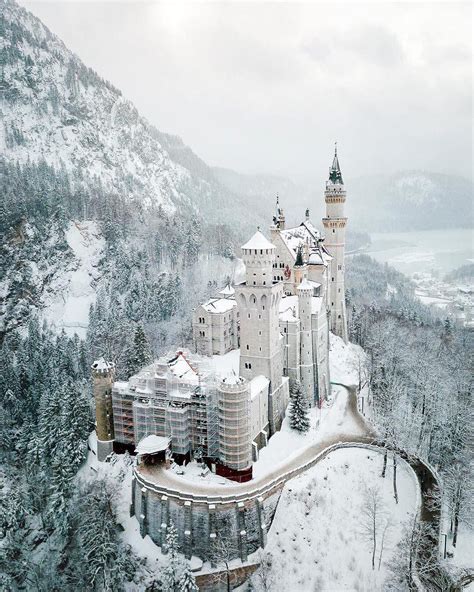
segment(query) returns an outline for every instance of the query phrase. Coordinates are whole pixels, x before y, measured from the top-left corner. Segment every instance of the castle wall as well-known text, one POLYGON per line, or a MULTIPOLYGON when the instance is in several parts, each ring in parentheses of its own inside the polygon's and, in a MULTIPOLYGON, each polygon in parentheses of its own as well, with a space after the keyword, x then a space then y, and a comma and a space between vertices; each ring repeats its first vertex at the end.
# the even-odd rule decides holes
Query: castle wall
POLYGON ((139 522, 141 537, 148 535, 159 548, 165 543, 167 527, 172 521, 178 532, 178 541, 180 549, 188 559, 192 554, 206 561, 213 561, 213 547, 220 536, 228 542, 231 557, 245 561, 249 555, 265 545, 268 530, 272 522, 284 483, 280 482, 261 494, 259 492, 239 499, 224 501, 200 499, 194 500, 194 496, 178 497, 161 492, 141 480, 136 471, 132 486, 132 501, 130 513, 136 516, 139 522))

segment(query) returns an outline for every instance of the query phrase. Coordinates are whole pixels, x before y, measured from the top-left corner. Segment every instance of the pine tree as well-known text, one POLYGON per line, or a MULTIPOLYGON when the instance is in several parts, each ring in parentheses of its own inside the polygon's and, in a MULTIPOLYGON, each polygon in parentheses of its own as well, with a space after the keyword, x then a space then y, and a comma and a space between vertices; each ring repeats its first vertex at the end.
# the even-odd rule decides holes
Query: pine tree
POLYGON ((129 351, 126 365, 128 377, 132 376, 138 372, 142 368, 151 362, 152 358, 148 340, 142 325, 140 324, 136 327, 132 346, 129 351))
POLYGON ((196 583, 194 576, 191 571, 189 565, 186 563, 184 570, 179 581, 179 588, 180 592, 199 592, 199 589, 196 583))
POLYGON ((163 592, 181 592, 180 581, 183 568, 183 561, 179 555, 178 534, 173 522, 169 523, 167 530, 165 547, 167 554, 167 562, 163 570, 162 579, 162 588, 163 592))
POLYGON ((301 432, 308 432, 310 425, 310 421, 308 415, 308 410, 306 401, 299 382, 296 382, 293 387, 291 396, 290 411, 290 427, 295 430, 301 432))

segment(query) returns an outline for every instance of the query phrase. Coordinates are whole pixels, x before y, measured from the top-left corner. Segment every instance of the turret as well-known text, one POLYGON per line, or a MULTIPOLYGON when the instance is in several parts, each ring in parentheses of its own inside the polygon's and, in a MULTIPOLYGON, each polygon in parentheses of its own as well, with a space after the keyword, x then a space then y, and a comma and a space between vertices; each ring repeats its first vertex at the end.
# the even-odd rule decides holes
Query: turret
POLYGON ((276 247, 258 230, 247 243, 242 246, 242 258, 246 268, 246 284, 249 286, 268 286, 272 284, 273 279, 273 264, 275 260, 275 253, 276 247))
POLYGON ((278 194, 277 193, 276 200, 276 205, 275 214, 273 217, 273 227, 279 230, 284 230, 285 228, 285 218, 283 209, 280 207, 279 198, 278 194))
POLYGON ((294 277, 294 285, 296 290, 299 285, 307 276, 307 266, 304 262, 303 255, 303 245, 300 245, 297 249, 296 259, 293 267, 294 277))
POLYGON ((252 452, 250 430, 250 398, 249 383, 244 378, 233 375, 226 378, 221 381, 217 388, 218 402, 219 442, 219 457, 222 463, 233 472, 232 479, 237 480, 251 480, 252 452))
POLYGON ((329 281, 329 296, 328 301, 330 312, 330 323, 332 331, 347 341, 347 325, 345 301, 345 286, 344 279, 345 265, 344 261, 345 253, 345 230, 347 219, 344 214, 344 207, 346 199, 346 194, 337 154, 337 144, 332 165, 329 170, 329 178, 326 184, 325 196, 326 208, 326 217, 322 220, 326 233, 325 246, 332 257, 329 281))
POLYGON ((297 289, 298 303, 298 308, 300 323, 300 368, 301 384, 309 406, 314 405, 315 399, 315 378, 313 352, 312 331, 312 308, 313 286, 307 279, 304 279, 297 289))
POLYGON ((91 367, 93 382, 93 388, 96 412, 97 457, 99 461, 103 462, 113 450, 114 432, 112 401, 112 386, 114 381, 115 369, 115 365, 111 362, 107 362, 103 357, 93 362, 91 367))

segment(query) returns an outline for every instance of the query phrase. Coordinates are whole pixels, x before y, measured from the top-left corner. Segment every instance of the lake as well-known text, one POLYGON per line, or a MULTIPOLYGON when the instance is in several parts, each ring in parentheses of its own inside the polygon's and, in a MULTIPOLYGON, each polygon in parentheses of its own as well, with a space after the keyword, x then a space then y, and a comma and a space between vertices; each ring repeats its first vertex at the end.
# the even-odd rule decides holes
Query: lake
POLYGON ((384 263, 386 262, 400 271, 409 276, 417 272, 424 272, 442 276, 451 270, 474 260, 473 229, 448 229, 446 230, 438 230, 416 231, 396 233, 377 233, 371 234, 372 245, 364 251, 378 261, 384 263))

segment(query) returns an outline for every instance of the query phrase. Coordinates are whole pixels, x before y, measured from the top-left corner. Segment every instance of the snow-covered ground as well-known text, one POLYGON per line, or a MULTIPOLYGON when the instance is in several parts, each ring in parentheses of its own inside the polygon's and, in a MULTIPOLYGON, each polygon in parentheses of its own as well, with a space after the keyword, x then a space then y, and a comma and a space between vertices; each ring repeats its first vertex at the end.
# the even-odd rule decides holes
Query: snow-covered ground
POLYGON ((49 291, 49 295, 45 300, 42 315, 50 325, 59 330, 64 329, 71 336, 76 332, 80 338, 85 338, 88 323, 89 307, 96 299, 95 283, 99 277, 98 264, 102 256, 105 242, 95 221, 75 221, 70 223, 66 233, 66 240, 74 255, 74 260, 64 273, 57 278, 49 291))
POLYGON ((416 477, 409 466, 401 460, 398 464, 397 479, 399 503, 395 503, 393 494, 391 464, 389 462, 386 478, 381 478, 383 455, 374 449, 337 449, 311 469, 287 483, 281 498, 270 530, 266 549, 273 557, 271 590, 296 592, 349 590, 375 592, 381 589, 404 525, 417 510, 418 494, 416 477), (378 488, 381 499, 381 510, 375 571, 371 566, 371 544, 363 534, 364 526, 362 511, 367 494, 367 488, 378 488), (380 570, 378 564, 382 533, 389 517, 391 523, 386 532, 380 570))

